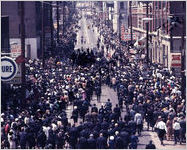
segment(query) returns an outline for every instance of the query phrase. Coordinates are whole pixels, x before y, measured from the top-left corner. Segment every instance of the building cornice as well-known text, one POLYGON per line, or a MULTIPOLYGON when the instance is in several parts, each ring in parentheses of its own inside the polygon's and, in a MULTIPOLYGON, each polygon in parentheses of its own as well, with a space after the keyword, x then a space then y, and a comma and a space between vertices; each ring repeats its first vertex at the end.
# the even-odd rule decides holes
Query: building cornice
MULTIPOLYGON (((133 30, 139 32, 146 34, 146 30, 141 29, 139 28, 133 27, 133 30)), ((170 36, 165 34, 166 35, 160 34, 160 38, 168 40, 170 40, 170 36)), ((156 37, 157 37, 157 32, 155 31, 151 32, 149 32, 149 35, 156 37)), ((176 39, 181 39, 182 36, 174 36, 171 38, 176 39)), ((185 37, 186 39, 186 36, 185 37)))

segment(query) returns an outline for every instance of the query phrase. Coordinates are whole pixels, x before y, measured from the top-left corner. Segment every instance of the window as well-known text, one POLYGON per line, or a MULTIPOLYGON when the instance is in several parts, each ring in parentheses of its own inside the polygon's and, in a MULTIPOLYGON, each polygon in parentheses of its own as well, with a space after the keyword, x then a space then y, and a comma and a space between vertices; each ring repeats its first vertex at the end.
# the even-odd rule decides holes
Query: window
POLYGON ((165 50, 165 45, 163 43, 163 65, 165 66, 166 65, 165 60, 166 60, 165 57, 166 57, 165 50))
POLYGON ((150 8, 150 12, 152 12, 152 7, 152 6, 148 8, 150 8))
POLYGON ((166 2, 164 0, 162 3, 163 8, 166 6, 166 2))
POLYGON ((19 27, 19 36, 21 34, 21 30, 20 23, 18 29, 19 27))
POLYGON ((161 9, 161 1, 159 1, 159 9, 161 9))
POLYGON ((31 45, 29 43, 27 46, 27 58, 31 58, 31 45))
POLYGON ((124 2, 120 2, 120 9, 124 9, 124 2))
POLYGON ((155 62, 157 62, 157 42, 155 42, 155 62))
POLYGON ((158 9, 157 3, 159 2, 155 1, 155 9, 158 9))
POLYGON ((17 3, 18 15, 22 14, 21 13, 21 2, 19 0, 17 3))

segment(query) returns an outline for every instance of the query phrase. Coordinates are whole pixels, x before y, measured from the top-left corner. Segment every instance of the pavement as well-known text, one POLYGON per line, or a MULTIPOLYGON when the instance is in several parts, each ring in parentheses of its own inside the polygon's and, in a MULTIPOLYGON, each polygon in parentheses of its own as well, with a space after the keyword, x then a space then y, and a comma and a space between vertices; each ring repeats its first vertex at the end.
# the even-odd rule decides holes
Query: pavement
POLYGON ((81 48, 82 47, 86 49, 89 48, 93 48, 97 46, 98 33, 97 35, 95 26, 93 29, 92 27, 92 23, 90 19, 86 19, 84 16, 84 12, 83 14, 83 17, 82 18, 79 22, 79 26, 81 26, 81 29, 78 31, 77 36, 77 43, 75 47, 75 49, 81 48), (81 43, 81 36, 83 36, 84 41, 86 41, 85 43, 81 43), (88 26, 90 26, 90 29, 88 29, 88 26))
MULTIPOLYGON (((83 11, 83 15, 82 18, 79 22, 79 26, 81 26, 81 29, 78 31, 77 36, 77 45, 76 43, 75 49, 81 49, 83 47, 85 49, 89 48, 91 49, 95 47, 97 48, 97 42, 98 38, 100 35, 96 27, 94 26, 92 29, 92 24, 93 24, 92 20, 88 19, 87 20, 84 16, 85 13, 83 11), (85 43, 81 43, 81 36, 83 36, 84 41, 86 41, 85 43), (88 29, 88 26, 90 26, 90 29, 88 29)), ((104 47, 104 54, 106 57, 107 52, 106 48, 103 42, 105 37, 101 36, 101 41, 100 45, 103 45, 104 47)), ((111 55, 112 56, 115 51, 113 50, 109 50, 109 52, 111 55)))

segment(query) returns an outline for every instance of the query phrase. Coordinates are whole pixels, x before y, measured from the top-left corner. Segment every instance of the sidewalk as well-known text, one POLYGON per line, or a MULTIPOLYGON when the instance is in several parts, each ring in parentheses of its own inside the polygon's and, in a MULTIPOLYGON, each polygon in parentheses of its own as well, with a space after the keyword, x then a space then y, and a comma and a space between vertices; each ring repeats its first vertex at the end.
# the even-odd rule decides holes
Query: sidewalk
POLYGON ((164 142, 163 140, 164 146, 162 145, 161 144, 156 132, 153 132, 149 130, 150 131, 147 131, 147 127, 145 123, 144 124, 144 131, 143 129, 142 134, 139 138, 138 150, 139 149, 145 149, 146 146, 149 142, 151 139, 153 142, 154 145, 155 143, 156 149, 167 149, 165 150, 172 149, 186 149, 186 143, 182 143, 181 145, 179 144, 174 145, 174 141, 173 140, 171 141, 164 140, 164 142))

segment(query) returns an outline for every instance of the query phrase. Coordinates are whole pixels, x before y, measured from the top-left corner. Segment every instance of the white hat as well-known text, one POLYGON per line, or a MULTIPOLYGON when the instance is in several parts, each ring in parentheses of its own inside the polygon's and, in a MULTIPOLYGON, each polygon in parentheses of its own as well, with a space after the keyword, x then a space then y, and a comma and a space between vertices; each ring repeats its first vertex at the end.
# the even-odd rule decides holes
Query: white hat
POLYGON ((117 131, 116 130, 115 135, 118 135, 119 133, 119 131, 117 131))
POLYGON ((114 140, 114 136, 110 136, 110 140, 114 140))

